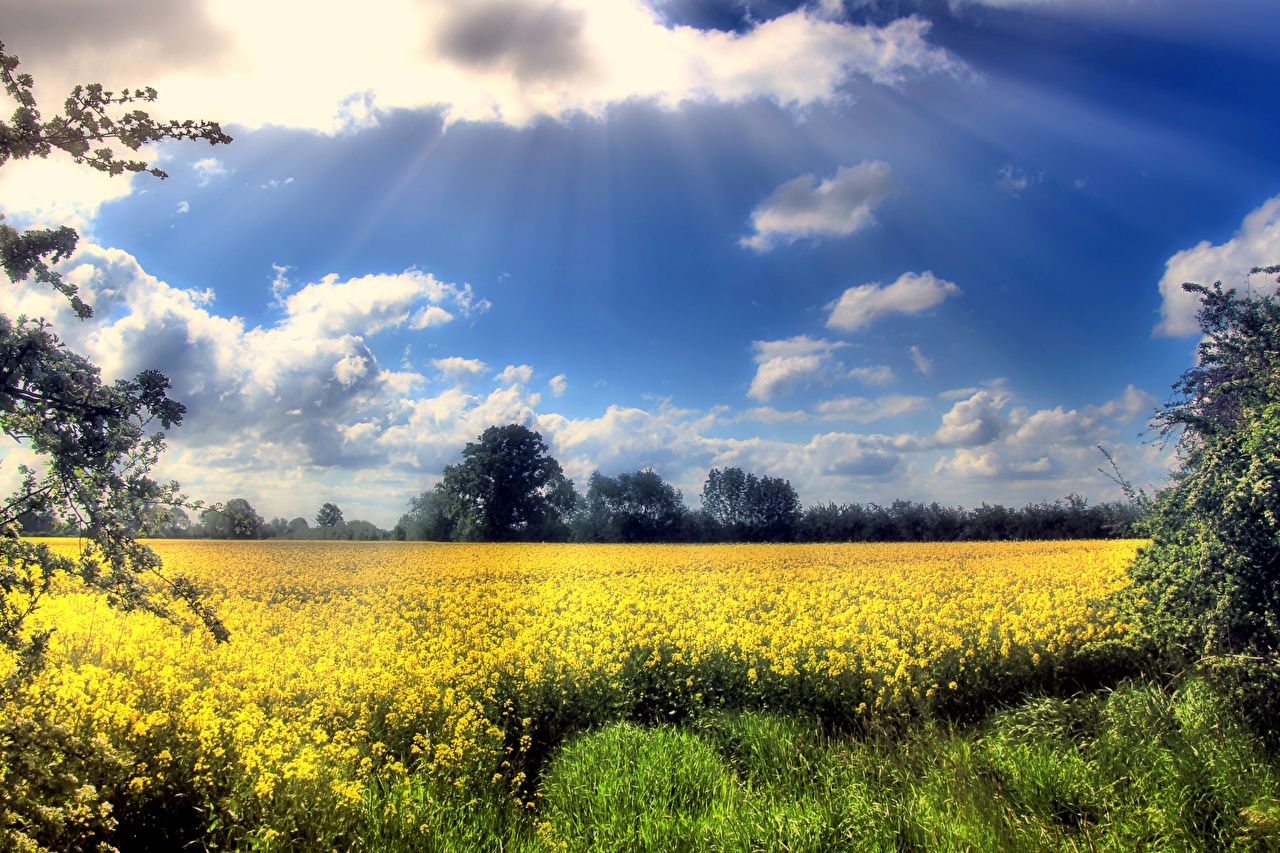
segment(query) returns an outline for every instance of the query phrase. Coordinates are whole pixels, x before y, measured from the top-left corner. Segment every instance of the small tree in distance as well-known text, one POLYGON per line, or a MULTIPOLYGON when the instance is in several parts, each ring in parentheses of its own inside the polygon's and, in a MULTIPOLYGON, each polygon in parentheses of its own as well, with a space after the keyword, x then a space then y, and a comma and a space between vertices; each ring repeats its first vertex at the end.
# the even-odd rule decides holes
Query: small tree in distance
POLYGON ((322 505, 315 518, 317 526, 326 527, 330 527, 342 524, 344 520, 342 510, 335 504, 327 502, 322 505))

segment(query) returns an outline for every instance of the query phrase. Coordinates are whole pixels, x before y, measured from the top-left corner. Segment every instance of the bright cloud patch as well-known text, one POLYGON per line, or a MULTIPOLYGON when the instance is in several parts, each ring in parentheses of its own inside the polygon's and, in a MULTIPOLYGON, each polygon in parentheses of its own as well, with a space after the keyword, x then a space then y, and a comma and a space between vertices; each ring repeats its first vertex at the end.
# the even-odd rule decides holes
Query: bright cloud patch
POLYGON ((895 192, 890 166, 882 161, 866 161, 854 167, 840 167, 834 177, 819 182, 813 175, 805 175, 782 184, 751 213, 752 234, 740 240, 740 245, 763 253, 782 243, 790 243, 799 239, 849 235, 873 223, 873 208, 895 192))
POLYGON ((747 393, 753 399, 764 401, 787 392, 833 380, 839 372, 832 358, 833 353, 845 344, 801 336, 773 341, 755 341, 753 345, 757 369, 747 393))
MULTIPOLYGON (((1178 252, 1167 261, 1165 272, 1159 283, 1161 298, 1161 319, 1155 328, 1156 334, 1166 336, 1183 336, 1196 334, 1200 329, 1196 317, 1200 303, 1197 296, 1182 289, 1183 282, 1194 282, 1208 285, 1221 280, 1226 288, 1242 286, 1250 268, 1277 263, 1280 258, 1280 196, 1275 196, 1247 215, 1237 233, 1225 243, 1215 245, 1206 240, 1189 249, 1178 252)), ((1250 281, 1255 288, 1267 292, 1275 292, 1273 279, 1256 275, 1250 281)))
POLYGON ((936 306, 951 296, 958 295, 961 291, 957 285, 937 277, 931 272, 905 273, 887 286, 871 283, 848 288, 837 301, 828 306, 831 312, 827 321, 828 328, 850 331, 862 329, 884 316, 892 314, 918 314, 936 306))
POLYGON ((55 157, 47 159, 10 160, 0 170, 0 210, 13 225, 51 227, 69 225, 79 230, 86 230, 103 205, 128 196, 131 191, 131 180, 127 177, 115 177, 77 165, 68 158, 55 157))
POLYGON ((523 364, 521 365, 507 365, 504 369, 494 376, 494 380, 502 384, 528 384, 532 378, 533 372, 533 368, 529 365, 523 364))
POLYGON ((375 123, 380 111, 441 107, 450 121, 498 121, 522 127, 540 116, 601 115, 610 105, 643 99, 671 108, 688 101, 737 102, 759 98, 797 107, 833 99, 852 78, 893 86, 915 75, 964 72, 963 63, 928 41, 929 22, 910 16, 882 26, 851 24, 803 7, 738 33, 667 25, 650 4, 636 0, 468 0, 429 4, 414 0, 369 0, 357 14, 321 15, 300 0, 266 4, 245 0, 204 4, 208 14, 139 14, 130 18, 129 42, 156 45, 202 43, 205 53, 196 67, 173 59, 182 50, 94 51, 91 69, 66 64, 67 45, 98 45, 104 17, 96 0, 55 0, 56 17, 25 13, 18 29, 38 34, 55 19, 58 38, 13 39, 24 64, 58 99, 90 69, 95 79, 146 81, 163 93, 160 107, 168 116, 228 116, 249 127, 272 124, 334 132, 375 123))
POLYGON ((433 360, 432 364, 447 381, 454 383, 463 383, 473 380, 486 371, 488 366, 481 360, 454 356, 433 360))

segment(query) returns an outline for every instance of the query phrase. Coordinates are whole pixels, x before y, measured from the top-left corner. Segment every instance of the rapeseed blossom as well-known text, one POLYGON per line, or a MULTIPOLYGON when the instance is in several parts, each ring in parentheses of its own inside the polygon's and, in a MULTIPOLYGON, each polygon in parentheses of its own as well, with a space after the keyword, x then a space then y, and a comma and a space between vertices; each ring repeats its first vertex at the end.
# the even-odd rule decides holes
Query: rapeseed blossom
POLYGON ((620 718, 678 719, 710 707, 752 707, 823 716, 835 724, 856 725, 924 712, 933 705, 1050 675, 1083 644, 1113 636, 1123 628, 1092 603, 1122 585, 1139 542, 652 546, 302 542, 165 542, 153 543, 167 564, 200 582, 233 636, 227 645, 142 613, 121 613, 92 595, 67 587, 40 612, 56 628, 47 667, 19 699, 88 738, 102 738, 134 758, 131 777, 92 782, 138 799, 182 793, 212 814, 234 813, 241 825, 291 835, 282 815, 354 819, 371 793, 427 780, 441 792, 497 787, 522 804, 538 757, 573 731, 620 718))

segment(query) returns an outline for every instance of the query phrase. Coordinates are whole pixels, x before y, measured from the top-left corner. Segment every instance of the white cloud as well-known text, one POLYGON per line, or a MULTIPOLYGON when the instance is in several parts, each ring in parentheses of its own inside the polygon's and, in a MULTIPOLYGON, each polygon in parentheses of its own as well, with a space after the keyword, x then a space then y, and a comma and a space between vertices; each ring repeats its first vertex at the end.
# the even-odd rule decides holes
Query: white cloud
POLYGON ((192 169, 196 174, 196 181, 198 186, 203 187, 207 186, 216 178, 226 176, 229 172, 223 163, 215 157, 208 157, 195 161, 192 165, 192 169))
POLYGON ((832 360, 832 354, 847 344, 802 336, 787 339, 753 342, 757 368, 747 393, 753 399, 764 401, 783 393, 832 381, 839 376, 839 366, 832 360))
POLYGON ((1043 173, 1029 174, 1021 167, 1014 164, 1005 164, 997 170, 997 177, 993 185, 1000 191, 1016 197, 1032 185, 1041 182, 1043 178, 1043 173))
POLYGON ((977 392, 967 399, 957 402, 942 418, 942 423, 934 435, 934 439, 939 446, 974 447, 985 445, 997 439, 1008 428, 1008 417, 1003 411, 1009 400, 1006 394, 984 390, 977 392))
POLYGON ((850 235, 874 222, 873 211, 876 205, 895 193, 890 165, 882 161, 866 161, 854 167, 839 167, 834 177, 819 182, 814 175, 804 175, 782 184, 751 213, 752 234, 740 239, 740 245, 761 252, 769 251, 780 243, 790 243, 800 239, 850 235))
POLYGON ((495 381, 501 384, 508 385, 519 384, 526 385, 531 381, 533 373, 533 368, 528 364, 514 365, 509 364, 501 371, 493 377, 495 381))
POLYGON ((1058 406, 1029 412, 1021 406, 1005 411, 1011 397, 1005 392, 981 391, 954 406, 935 435, 937 445, 957 448, 949 455, 937 460, 933 473, 960 479, 979 478, 1013 482, 1071 478, 1077 481, 1088 481, 1104 460, 1097 447, 1104 444, 1122 451, 1130 460, 1144 456, 1149 471, 1154 457, 1147 451, 1140 451, 1118 438, 1135 418, 1150 412, 1156 401, 1152 395, 1131 385, 1117 398, 1095 405, 1073 408, 1058 406))
POLYGON ((554 397, 560 397, 566 392, 568 384, 566 374, 557 374, 548 381, 548 387, 554 397))
POLYGON ((176 214, 184 214, 189 213, 190 209, 189 201, 183 200, 178 202, 176 209, 176 214))
POLYGON ((927 398, 917 396, 899 395, 890 395, 874 399, 856 396, 839 398, 820 402, 817 407, 818 414, 825 420, 836 420, 860 422, 869 422, 922 412, 928 409, 930 404, 927 398))
MULTIPOLYGON (((216 312, 210 294, 176 288, 149 275, 126 253, 85 243, 63 271, 100 310, 92 320, 77 323, 60 299, 42 289, 17 287, 0 292, 0 312, 49 317, 72 347, 102 365, 109 379, 160 366, 173 381, 174 396, 190 408, 185 423, 170 434, 170 448, 157 475, 182 481, 189 494, 212 500, 244 495, 266 516, 313 511, 317 491, 341 493, 348 513, 388 525, 402 512, 409 497, 434 483, 444 465, 456 462, 462 447, 490 425, 515 422, 539 429, 566 470, 581 486, 593 469, 613 473, 652 466, 694 500, 710 467, 732 465, 790 479, 805 500, 890 500, 901 497, 962 501, 1044 499, 1076 491, 1104 498, 1110 485, 1098 472, 1096 444, 1105 442, 1136 483, 1168 463, 1162 455, 1120 440, 1153 400, 1132 386, 1098 406, 1017 408, 1012 392, 996 388, 977 390, 942 415, 935 428, 889 435, 840 430, 796 438, 726 437, 726 430, 745 421, 794 424, 830 418, 869 419, 891 411, 913 414, 928 407, 925 399, 890 395, 879 400, 835 399, 807 414, 762 407, 735 414, 719 406, 707 411, 684 409, 660 399, 645 408, 612 405, 596 416, 570 417, 547 408, 547 401, 527 387, 534 373, 528 365, 510 365, 497 375, 507 383, 476 394, 458 385, 433 387, 411 368, 387 369, 373 349, 378 335, 407 327, 417 306, 408 294, 449 305, 465 291, 417 272, 306 284, 285 301, 276 323, 257 327, 216 312), (379 295, 386 308, 367 305, 368 294, 379 295), (332 298, 336 309, 318 307, 332 298)), ((802 336, 759 343, 758 353, 769 358, 829 357, 840 344, 802 336)), ((491 370, 478 360, 454 357, 431 362, 440 376, 481 377, 491 370)))
POLYGON ((921 374, 927 376, 932 374, 934 369, 932 360, 925 356, 918 345, 912 345, 908 350, 908 354, 916 370, 921 374))
POLYGON ((892 369, 886 365, 874 365, 854 368, 850 369, 848 376, 868 386, 879 386, 892 383, 896 378, 892 369))
POLYGON ((55 157, 45 159, 9 160, 0 170, 0 210, 12 224, 22 227, 53 227, 68 225, 82 232, 87 230, 103 205, 130 196, 132 180, 130 176, 110 176, 74 163, 69 158, 55 157))
POLYGON ((761 406, 744 410, 734 417, 726 419, 727 422, 749 421, 768 424, 774 424, 792 422, 804 422, 810 419, 808 413, 802 410, 782 410, 769 406, 761 406))
POLYGON ((921 74, 965 72, 962 62, 928 41, 929 22, 920 17, 903 18, 882 26, 852 24, 804 7, 755 25, 742 33, 668 26, 651 4, 638 0, 461 0, 429 4, 416 0, 368 0, 357 14, 315 14, 314 4, 296 0, 230 0, 201 4, 176 1, 148 18, 141 0, 122 0, 118 23, 100 10, 98 0, 40 0, 49 10, 22 10, 23 32, 34 34, 22 61, 57 99, 82 79, 134 80, 156 86, 164 115, 220 118, 252 127, 273 124, 332 132, 366 126, 391 109, 441 108, 450 121, 499 121, 523 127, 540 116, 601 115, 612 105, 645 100, 670 108, 689 101, 737 102, 759 98, 797 107, 837 98, 854 78, 892 86, 921 74), (116 40, 145 48, 131 51, 101 49, 103 22, 124 30, 116 40), (59 39, 40 35, 56 29, 59 39), (185 62, 188 51, 200 61, 185 62))
POLYGON ((462 384, 474 380, 487 370, 487 365, 481 360, 455 356, 433 360, 432 364, 442 375, 447 381, 457 384, 462 384))
POLYGON ((420 330, 446 324, 452 321, 455 317, 451 313, 437 305, 430 305, 420 309, 415 313, 410 325, 411 329, 420 330))
MULTIPOLYGON (((1179 252, 1168 259, 1159 286, 1162 302, 1160 310, 1161 319, 1154 329, 1156 334, 1166 336, 1184 336, 1196 334, 1200 329, 1196 317, 1200 304, 1197 296, 1182 289, 1182 282, 1193 282, 1208 285, 1221 280, 1226 288, 1239 287, 1245 284, 1248 270, 1254 267, 1280 263, 1280 195, 1269 199, 1245 217, 1239 230, 1226 242, 1215 245, 1204 239, 1194 247, 1179 252)), ((1276 291, 1272 277, 1254 276, 1248 282, 1255 288, 1269 293, 1276 291)))
POLYGON ((887 315, 894 314, 918 314, 938 305, 947 298, 961 293, 960 288, 952 282, 936 277, 931 271, 920 273, 904 273, 894 282, 886 286, 870 283, 848 288, 837 301, 827 306, 831 310, 826 327, 846 331, 856 331, 887 315))
POLYGON ((375 334, 383 329, 408 323, 412 328, 422 329, 449 321, 453 317, 440 304, 470 297, 463 288, 437 280, 434 276, 412 268, 398 274, 371 274, 341 282, 335 273, 306 286, 285 298, 284 305, 292 323, 317 336, 345 333, 375 334))
POLYGON ((337 378, 344 388, 349 388, 368 373, 370 359, 353 351, 343 356, 334 366, 333 371, 335 378, 337 378))

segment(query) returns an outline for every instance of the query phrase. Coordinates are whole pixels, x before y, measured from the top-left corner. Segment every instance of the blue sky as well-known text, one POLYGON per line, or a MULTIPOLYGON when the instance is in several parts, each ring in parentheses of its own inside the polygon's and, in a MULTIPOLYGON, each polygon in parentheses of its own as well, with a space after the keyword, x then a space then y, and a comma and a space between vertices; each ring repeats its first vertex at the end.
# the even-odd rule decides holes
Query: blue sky
POLYGON ((81 252, 65 266, 98 306, 97 318, 78 324, 47 294, 7 291, 5 312, 50 316, 66 339, 116 376, 158 366, 190 409, 161 470, 207 501, 247 496, 264 515, 311 515, 323 500, 386 525, 487 425, 517 420, 540 430, 573 478, 653 466, 695 501, 708 467, 734 465, 790 478, 805 500, 1023 502, 1081 492, 1097 500, 1116 496, 1095 445, 1110 447, 1133 480, 1158 483, 1173 452, 1144 433, 1146 419, 1193 356, 1195 313, 1176 286, 1187 279, 1269 289, 1248 267, 1280 261, 1280 160, 1273 135, 1280 108, 1280 7, 1269 1, 974 0, 818 3, 606 0, 378 0, 349 13, 302 3, 121 2, 107 19, 89 0, 0 1, 1 38, 35 77, 46 105, 80 79, 156 86, 162 115, 218 118, 236 139, 231 146, 168 145, 151 153, 171 177, 108 180, 56 161, 0 168, 0 206, 18 223, 73 222, 83 233, 81 252))

